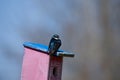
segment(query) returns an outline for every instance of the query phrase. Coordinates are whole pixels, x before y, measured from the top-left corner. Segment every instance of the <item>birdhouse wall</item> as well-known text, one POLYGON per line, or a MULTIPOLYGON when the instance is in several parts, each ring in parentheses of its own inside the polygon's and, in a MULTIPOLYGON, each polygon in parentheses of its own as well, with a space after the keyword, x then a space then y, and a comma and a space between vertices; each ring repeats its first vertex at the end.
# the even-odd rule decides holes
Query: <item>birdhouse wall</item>
POLYGON ((55 56, 51 56, 50 58, 50 62, 49 69, 50 70, 49 73, 49 80, 61 80, 62 70, 63 57, 59 56, 60 57, 55 56))
POLYGON ((56 53, 52 53, 52 55, 50 51, 48 54, 49 48, 47 46, 40 44, 28 42, 25 42, 24 45, 25 51, 23 61, 21 76, 21 80, 61 80, 62 70, 63 58, 64 56, 69 57, 73 57, 74 55, 70 53, 65 52, 61 50, 60 50, 56 53))
POLYGON ((21 75, 21 80, 48 80, 48 76, 49 66, 50 56, 49 55, 44 53, 44 52, 37 51, 32 49, 26 48, 25 47, 25 52, 23 60, 22 72, 21 75))

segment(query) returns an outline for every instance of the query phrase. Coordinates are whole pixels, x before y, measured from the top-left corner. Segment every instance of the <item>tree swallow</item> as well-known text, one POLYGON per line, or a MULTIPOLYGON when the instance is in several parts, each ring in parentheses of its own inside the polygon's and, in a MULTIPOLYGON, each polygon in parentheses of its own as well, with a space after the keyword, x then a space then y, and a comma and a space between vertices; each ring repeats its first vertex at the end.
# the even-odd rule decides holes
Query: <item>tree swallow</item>
POLYGON ((54 34, 51 39, 49 43, 48 51, 50 55, 52 55, 56 54, 61 45, 61 40, 59 39, 59 35, 55 34, 54 34))

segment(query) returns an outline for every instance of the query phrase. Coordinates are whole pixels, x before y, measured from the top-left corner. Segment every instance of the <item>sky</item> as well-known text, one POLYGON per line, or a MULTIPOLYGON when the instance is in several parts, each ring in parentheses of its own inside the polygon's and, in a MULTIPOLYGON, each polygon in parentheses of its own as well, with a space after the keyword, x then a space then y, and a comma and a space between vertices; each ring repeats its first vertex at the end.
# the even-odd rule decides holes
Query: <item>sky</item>
POLYGON ((64 35, 63 34, 65 33, 62 33, 62 24, 60 24, 65 22, 65 20, 69 20, 70 12, 66 5, 67 2, 66 2, 62 0, 57 1, 55 0, 51 1, 43 0, 0 0, 0 39, 0 65, 1 63, 0 70, 0 80, 20 80, 21 69, 23 54, 24 56, 23 43, 26 41, 40 42, 47 45, 49 41, 45 39, 50 39, 50 37, 47 37, 55 33, 64 35))
POLYGON ((20 80, 21 76, 22 62, 24 54, 24 50, 23 43, 27 41, 28 42, 34 42, 43 44, 48 45, 50 39, 53 34, 59 34, 63 44, 62 43, 61 49, 71 52, 75 52, 75 58, 69 59, 64 58, 63 73, 63 80, 107 80, 111 79, 115 77, 119 78, 119 74, 118 76, 116 75, 119 71, 117 66, 119 61, 119 55, 119 41, 120 41, 119 34, 120 31, 119 26, 119 0, 0 0, 0 80, 20 80), (113 53, 116 52, 116 54, 113 53), (113 63, 110 62, 112 61, 113 63))

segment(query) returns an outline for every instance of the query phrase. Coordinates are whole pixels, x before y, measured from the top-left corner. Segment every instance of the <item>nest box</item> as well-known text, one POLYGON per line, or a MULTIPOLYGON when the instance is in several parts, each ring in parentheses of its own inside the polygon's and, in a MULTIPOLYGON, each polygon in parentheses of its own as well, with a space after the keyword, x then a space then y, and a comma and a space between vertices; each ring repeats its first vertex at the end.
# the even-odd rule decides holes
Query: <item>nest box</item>
POLYGON ((61 80, 62 69, 63 57, 73 57, 74 55, 74 54, 62 51, 58 51, 56 55, 49 55, 48 51, 48 47, 44 45, 35 43, 27 42, 25 43, 24 44, 24 49, 25 51, 23 59, 22 71, 21 76, 21 80, 61 80))

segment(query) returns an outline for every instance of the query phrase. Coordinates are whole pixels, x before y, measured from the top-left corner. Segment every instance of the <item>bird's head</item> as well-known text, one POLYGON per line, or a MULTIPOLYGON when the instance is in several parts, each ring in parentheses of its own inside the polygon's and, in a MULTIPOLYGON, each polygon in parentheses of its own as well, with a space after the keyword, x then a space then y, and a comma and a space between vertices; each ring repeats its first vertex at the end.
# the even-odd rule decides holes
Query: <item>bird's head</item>
POLYGON ((59 35, 55 34, 54 34, 52 38, 57 39, 59 39, 59 35))

